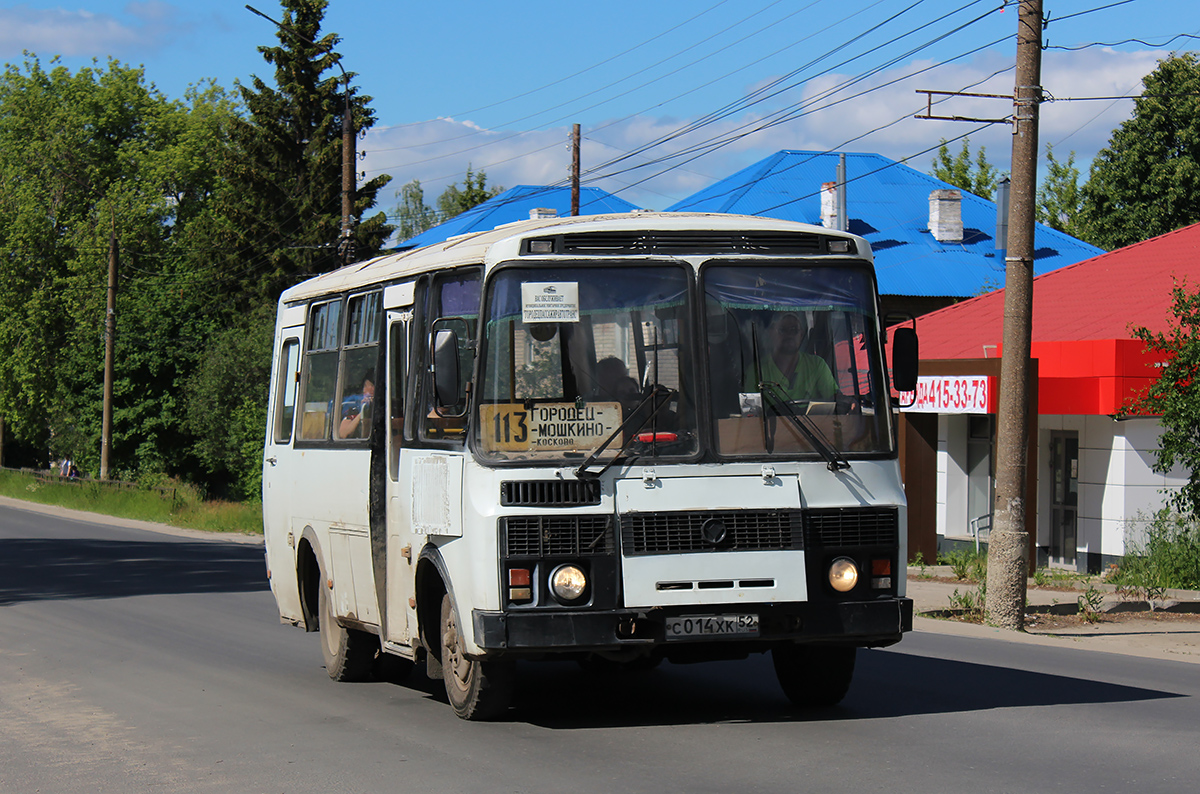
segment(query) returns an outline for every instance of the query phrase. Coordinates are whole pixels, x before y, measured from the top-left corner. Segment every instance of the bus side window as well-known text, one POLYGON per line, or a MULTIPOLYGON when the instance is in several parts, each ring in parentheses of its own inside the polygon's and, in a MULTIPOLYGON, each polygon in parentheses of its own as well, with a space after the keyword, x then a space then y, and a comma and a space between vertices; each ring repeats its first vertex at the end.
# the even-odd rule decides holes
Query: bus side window
POLYGON ((393 481, 398 481, 398 464, 400 451, 404 442, 405 391, 408 381, 407 377, 408 341, 408 323, 403 321, 396 321, 390 325, 388 347, 390 360, 388 389, 389 403, 389 475, 393 481))
POLYGON ((378 357, 378 349, 382 316, 382 295, 379 291, 350 297, 348 302, 345 340, 342 348, 341 387, 337 403, 339 411, 333 422, 335 439, 364 439, 370 436, 376 382, 381 383, 382 376, 375 373, 378 357))
POLYGON ((331 413, 337 388, 339 351, 339 337, 342 303, 340 299, 313 306, 303 375, 303 407, 299 438, 303 440, 320 440, 329 438, 332 421, 331 413))
POLYGON ((274 427, 274 438, 276 443, 283 444, 290 443, 293 431, 295 407, 299 377, 299 339, 293 338, 285 341, 281 349, 277 379, 276 407, 274 427))

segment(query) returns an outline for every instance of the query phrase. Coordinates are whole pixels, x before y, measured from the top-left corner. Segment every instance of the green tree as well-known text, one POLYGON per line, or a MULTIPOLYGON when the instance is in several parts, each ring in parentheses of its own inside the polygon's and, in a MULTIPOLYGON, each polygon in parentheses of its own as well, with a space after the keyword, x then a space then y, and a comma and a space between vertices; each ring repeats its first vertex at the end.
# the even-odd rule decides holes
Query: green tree
POLYGON ((21 66, 7 65, 0 79, 0 350, 0 410, 15 436, 52 454, 72 456, 88 470, 96 471, 99 449, 107 264, 110 238, 116 238, 123 260, 118 294, 112 467, 123 472, 163 472, 176 463, 182 438, 176 400, 182 378, 194 356, 196 339, 205 335, 204 317, 196 312, 187 283, 195 281, 177 255, 178 238, 215 189, 212 156, 231 117, 231 105, 217 88, 192 89, 186 102, 171 102, 145 82, 143 71, 112 62, 71 72, 53 61, 48 71, 32 55, 21 66))
POLYGON ((960 152, 956 155, 951 154, 946 140, 942 139, 938 152, 932 163, 933 167, 930 173, 934 177, 981 197, 990 200, 997 182, 1001 175, 986 159, 986 147, 980 147, 973 162, 970 151, 969 138, 964 138, 960 152))
POLYGON ((211 478, 209 484, 214 492, 229 492, 238 497, 256 499, 261 493, 262 450, 275 314, 273 304, 264 304, 213 336, 187 385, 187 427, 196 437, 195 452, 211 478))
MULTIPOLYGON (((215 484, 229 484, 236 495, 256 495, 270 363, 269 324, 258 313, 273 308, 281 292, 299 280, 340 267, 342 126, 347 90, 335 48, 341 39, 335 34, 320 34, 326 0, 282 0, 282 27, 274 30, 279 45, 258 47, 266 62, 275 67, 273 88, 257 76, 239 91, 249 113, 232 124, 230 153, 222 159, 224 182, 205 224, 194 225, 194 230, 209 237, 210 258, 221 261, 222 278, 214 280, 212 297, 229 333, 215 334, 202 349, 200 369, 188 380, 187 427, 196 435, 192 451, 215 484)), ((382 211, 365 218, 391 177, 383 174, 356 186, 353 238, 358 259, 376 255, 393 229, 382 211)), ((359 134, 375 124, 369 98, 351 88, 350 109, 354 131, 359 134)))
POLYGON ((443 220, 454 217, 503 192, 504 188, 500 186, 490 188, 486 187, 486 173, 482 170, 476 173, 469 164, 461 189, 456 182, 446 188, 437 201, 439 211, 443 220))
MULTIPOLYGON (((244 274, 232 287, 247 300, 275 300, 282 290, 302 279, 339 267, 338 245, 342 224, 342 121, 349 89, 353 131, 360 135, 376 121, 369 98, 346 86, 335 49, 341 39, 335 34, 320 34, 327 0, 282 0, 282 26, 274 31, 280 45, 258 47, 266 62, 274 67, 274 88, 257 76, 239 90, 249 115, 233 125, 233 157, 225 159, 227 184, 214 233, 223 241, 231 271, 244 274)), ((355 249, 358 257, 375 256, 392 231, 383 212, 363 217, 376 203, 378 193, 392 178, 382 174, 357 186, 353 217, 355 249)))
POLYGON ((1083 186, 1081 221, 1088 241, 1108 249, 1125 246, 1200 221, 1200 59, 1190 53, 1161 60, 1156 69, 1143 79, 1143 94, 1134 101, 1133 115, 1113 132, 1108 144, 1093 161, 1088 182, 1083 186))
POLYGON ((1158 378, 1137 401, 1134 408, 1161 417, 1162 433, 1153 468, 1157 472, 1166 473, 1178 464, 1188 472, 1188 481, 1171 498, 1171 505, 1194 520, 1200 519, 1200 291, 1189 289, 1187 285, 1177 283, 1172 290, 1172 313, 1176 320, 1166 332, 1152 332, 1144 327, 1132 328, 1133 337, 1145 341, 1147 350, 1163 356, 1165 364, 1159 371, 1158 378))
POLYGON ((438 222, 437 213, 425 203, 423 189, 418 178, 407 183, 397 192, 400 202, 397 211, 399 218, 399 238, 404 241, 430 228, 438 222))
POLYGON ((1079 171, 1075 166, 1075 151, 1070 153, 1066 162, 1059 161, 1054 157, 1052 145, 1046 146, 1047 174, 1038 190, 1036 202, 1036 220, 1062 232, 1082 239, 1083 231, 1079 222, 1079 216, 1081 209, 1081 192, 1079 184, 1079 171))

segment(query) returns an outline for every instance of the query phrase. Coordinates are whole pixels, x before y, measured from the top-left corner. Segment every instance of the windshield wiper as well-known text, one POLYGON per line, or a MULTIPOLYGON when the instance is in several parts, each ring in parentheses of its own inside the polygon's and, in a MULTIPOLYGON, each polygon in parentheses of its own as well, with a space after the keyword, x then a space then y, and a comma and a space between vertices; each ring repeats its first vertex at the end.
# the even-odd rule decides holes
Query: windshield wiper
POLYGON ((659 384, 655 384, 648 395, 631 411, 629 415, 573 472, 580 479, 596 479, 620 460, 622 452, 635 440, 642 429, 653 420, 661 409, 669 404, 672 390, 659 384), (627 427, 631 427, 628 437, 607 464, 595 473, 588 471, 588 467, 592 465, 617 436, 625 431, 627 427), (641 410, 653 401, 657 402, 652 410, 638 421, 641 410), (655 401, 658 396, 665 398, 660 401, 655 401))
POLYGON ((779 385, 772 382, 759 381, 759 390, 764 400, 763 413, 765 417, 765 402, 769 399, 772 408, 776 414, 782 416, 804 435, 818 452, 826 460, 828 469, 833 472, 850 468, 850 464, 824 436, 809 416, 799 416, 781 394, 779 385))

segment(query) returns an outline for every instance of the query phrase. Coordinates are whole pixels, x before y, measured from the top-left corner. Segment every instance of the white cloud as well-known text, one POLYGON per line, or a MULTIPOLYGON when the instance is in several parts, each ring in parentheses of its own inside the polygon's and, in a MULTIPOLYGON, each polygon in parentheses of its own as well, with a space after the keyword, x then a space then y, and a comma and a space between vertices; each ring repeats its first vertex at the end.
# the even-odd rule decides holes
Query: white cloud
MULTIPOLYGON (((925 97, 914 92, 917 88, 1008 95, 1014 90, 1011 57, 985 51, 967 62, 935 66, 918 61, 839 90, 847 76, 827 75, 733 117, 708 124, 603 172, 623 171, 594 183, 644 207, 661 208, 780 149, 837 150, 879 153, 896 160, 911 158, 910 166, 928 172, 939 140, 970 134, 972 151, 984 145, 990 163, 1007 171, 1011 153, 1011 131, 1006 123, 987 126, 912 118, 925 110, 925 97), (725 139, 756 128, 793 104, 800 110, 822 108, 736 140, 689 163, 690 155, 669 159, 653 167, 628 170, 632 166, 673 155, 710 140, 725 139), (858 97, 833 105, 835 100, 861 93, 858 97), (637 187, 626 187, 647 177, 653 177, 637 187)), ((371 131, 364 145, 367 173, 392 173, 395 187, 419 177, 430 201, 450 182, 460 181, 468 165, 487 172, 490 184, 553 184, 567 177, 569 127, 523 131, 485 130, 470 121, 444 119, 371 131)), ((1075 52, 1048 50, 1043 63, 1043 87, 1059 100, 1140 93, 1142 79, 1166 53, 1155 51, 1126 52, 1098 49, 1075 52)), ((1081 172, 1133 108, 1131 100, 1111 101, 1054 101, 1041 106, 1040 142, 1055 144, 1061 158, 1074 149, 1081 172)), ((641 116, 584 128, 583 165, 585 170, 683 128, 691 119, 641 116)), ((934 107, 933 114, 1002 119, 1012 113, 1011 101, 957 96, 934 107)))
POLYGON ((0 10, 0 57, 8 58, 18 56, 26 50, 42 56, 62 55, 104 58, 110 54, 143 51, 153 51, 163 47, 180 27, 179 10, 175 7, 157 0, 133 2, 124 8, 130 19, 126 21, 107 14, 99 14, 80 9, 36 9, 23 5, 0 10))

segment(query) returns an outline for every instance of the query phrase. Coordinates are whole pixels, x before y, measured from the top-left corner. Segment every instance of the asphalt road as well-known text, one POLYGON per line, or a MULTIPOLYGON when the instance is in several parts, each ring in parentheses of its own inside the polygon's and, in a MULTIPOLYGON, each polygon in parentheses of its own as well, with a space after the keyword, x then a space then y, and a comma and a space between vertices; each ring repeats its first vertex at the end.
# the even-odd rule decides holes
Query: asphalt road
POLYGON ((793 713, 779 690, 766 656, 737 662, 661 667, 651 672, 608 677, 585 673, 573 664, 521 665, 519 705, 505 721, 484 724, 459 721, 442 700, 440 686, 417 673, 404 683, 334 684, 324 673, 316 636, 280 624, 264 580, 260 545, 167 534, 28 511, 0 502, 0 792, 654 792, 1171 792, 1195 791, 1200 774, 1200 673, 1194 664, 917 631, 892 649, 860 652, 856 681, 841 708, 819 713, 793 713))

